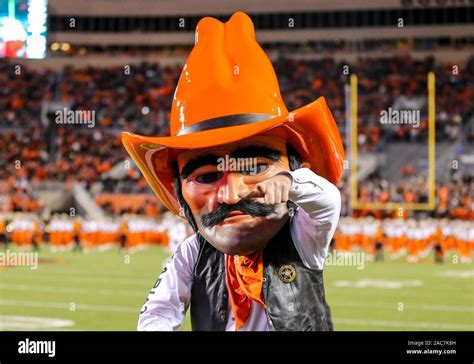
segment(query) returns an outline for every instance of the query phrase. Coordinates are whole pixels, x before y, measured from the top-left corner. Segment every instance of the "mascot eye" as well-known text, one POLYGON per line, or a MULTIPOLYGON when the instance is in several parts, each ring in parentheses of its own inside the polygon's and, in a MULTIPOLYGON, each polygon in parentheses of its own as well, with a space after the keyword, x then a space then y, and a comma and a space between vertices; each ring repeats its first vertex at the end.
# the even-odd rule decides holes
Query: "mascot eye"
POLYGON ((268 168, 268 165, 266 164, 257 164, 255 167, 255 165, 244 169, 240 171, 241 174, 248 175, 255 175, 260 173, 264 171, 268 168))
POLYGON ((223 177, 223 173, 221 172, 211 172, 213 173, 208 173, 202 174, 196 177, 195 178, 196 181, 200 183, 207 184, 215 182, 219 180, 223 177))

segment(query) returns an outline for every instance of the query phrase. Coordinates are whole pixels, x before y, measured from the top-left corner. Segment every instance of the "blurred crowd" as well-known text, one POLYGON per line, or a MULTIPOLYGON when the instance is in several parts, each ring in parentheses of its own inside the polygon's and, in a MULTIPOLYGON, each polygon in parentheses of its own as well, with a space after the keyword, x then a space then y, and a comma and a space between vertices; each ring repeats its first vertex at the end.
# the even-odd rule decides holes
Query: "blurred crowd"
POLYGON ((388 219, 378 220, 371 217, 355 218, 342 216, 335 234, 332 248, 338 251, 347 253, 357 250, 363 250, 369 260, 383 260, 385 255, 392 259, 396 259, 405 256, 408 262, 416 262, 427 257, 432 251, 436 262, 442 263, 446 257, 452 255, 453 263, 472 263, 472 251, 474 247, 474 227, 471 222, 460 220, 436 219, 427 218, 419 220, 409 219, 388 219))
MULTIPOLYGON (((357 198, 360 205, 377 203, 384 204, 392 203, 397 204, 429 204, 429 186, 427 178, 423 175, 414 175, 402 178, 396 182, 390 182, 375 173, 366 180, 358 185, 358 193, 357 198)), ((465 220, 474 220, 474 178, 454 173, 445 183, 438 183, 435 187, 435 205, 434 210, 428 213, 432 218, 447 218, 465 220)), ((351 195, 350 182, 348 178, 344 178, 341 190, 342 200, 342 215, 358 217, 371 216, 377 218, 400 217, 407 218, 415 216, 409 208, 396 209, 372 209, 368 207, 363 207, 352 212, 350 208, 351 195)))
POLYGON ((474 114, 474 107, 471 101, 474 97, 474 86, 472 75, 474 71, 474 56, 463 66, 449 63, 437 64, 433 57, 422 60, 415 60, 407 56, 359 59, 356 63, 336 62, 332 59, 305 61, 292 59, 280 60, 275 63, 275 69, 279 78, 284 100, 291 111, 312 101, 321 95, 325 96, 338 123, 342 126, 346 121, 343 85, 349 83, 350 74, 358 74, 358 137, 359 147, 366 151, 382 145, 387 141, 426 141, 428 124, 427 101, 427 76, 430 71, 436 74, 436 131, 437 139, 454 141, 458 138, 462 125, 467 125, 474 114), (420 118, 418 128, 411 124, 381 124, 381 111, 389 111, 389 107, 395 110, 420 110, 420 118))
POLYGON ((0 126, 4 126, 24 128, 28 129, 34 126, 39 126, 41 118, 41 109, 43 101, 52 101, 54 98, 55 81, 56 77, 54 72, 45 68, 38 70, 32 69, 20 64, 12 63, 4 59, 0 59, 0 126))
POLYGON ((127 252, 151 245, 162 245, 173 250, 179 243, 192 234, 192 230, 186 222, 168 211, 157 217, 150 217, 133 214, 125 214, 115 217, 107 217, 92 219, 84 219, 80 217, 73 217, 66 214, 55 214, 44 220, 33 214, 17 214, 10 220, 4 216, 0 215, 0 244, 13 244, 20 248, 30 249, 34 248, 38 249, 47 243, 53 251, 62 251, 74 249, 89 251, 97 249, 102 250, 116 246, 127 252))
POLYGON ((59 93, 59 101, 69 105, 72 110, 96 110, 96 118, 101 127, 110 127, 120 130, 140 130, 142 134, 159 135, 166 133, 168 128, 169 113, 171 108, 173 94, 178 80, 181 69, 180 65, 161 67, 159 63, 144 63, 138 66, 133 65, 103 69, 91 67, 84 69, 65 68, 58 85, 59 93))
MULTIPOLYGON (((376 145, 381 136, 396 139, 422 139, 426 133, 426 118, 427 74, 432 70, 436 75, 437 134, 439 138, 456 138, 458 127, 474 114, 473 106, 471 101, 474 97, 474 86, 472 80, 474 69, 474 56, 466 64, 436 63, 433 57, 415 61, 407 55, 383 58, 359 58, 354 64, 329 58, 314 60, 279 58, 273 62, 287 108, 292 110, 311 102, 320 96, 325 96, 339 124, 345 123, 344 85, 348 83, 351 74, 358 74, 359 131, 365 138, 364 145, 376 145), (420 110, 422 118, 420 128, 414 128, 409 125, 380 125, 380 112, 391 108, 420 110)), ((57 73, 47 69, 36 70, 0 60, 0 125, 28 128, 40 124, 42 102, 61 102, 73 110, 95 110, 98 127, 135 131, 139 131, 143 134, 162 135, 168 132, 169 113, 175 88, 183 65, 162 66, 158 63, 145 63, 120 67, 102 68, 95 67, 79 68, 66 67, 57 73)))

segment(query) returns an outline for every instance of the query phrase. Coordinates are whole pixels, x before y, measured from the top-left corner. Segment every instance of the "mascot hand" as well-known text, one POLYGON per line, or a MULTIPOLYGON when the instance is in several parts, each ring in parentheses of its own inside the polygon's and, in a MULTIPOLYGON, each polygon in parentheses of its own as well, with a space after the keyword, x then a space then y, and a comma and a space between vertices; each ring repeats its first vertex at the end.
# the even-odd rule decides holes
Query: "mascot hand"
MULTIPOLYGON (((289 198, 289 193, 292 183, 292 177, 288 174, 278 174, 262 182, 256 184, 253 190, 245 192, 239 193, 239 198, 264 198, 266 204, 286 203, 289 198)), ((244 183, 246 182, 244 178, 244 183)))

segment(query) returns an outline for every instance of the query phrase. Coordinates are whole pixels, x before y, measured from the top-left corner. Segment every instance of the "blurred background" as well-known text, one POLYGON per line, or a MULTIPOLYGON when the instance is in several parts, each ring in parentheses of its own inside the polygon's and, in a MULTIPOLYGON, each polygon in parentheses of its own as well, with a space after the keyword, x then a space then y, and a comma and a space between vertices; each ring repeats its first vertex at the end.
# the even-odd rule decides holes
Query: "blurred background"
MULTIPOLYGON (((258 40, 274 64, 285 104, 290 111, 325 96, 336 120, 348 154, 344 177, 339 187, 342 194, 342 217, 331 247, 333 260, 326 266, 325 283, 336 330, 474 330, 474 270, 471 262, 474 239, 474 2, 461 0, 253 1, 111 0, 0 0, 0 249, 4 258, 0 263, 0 329, 135 330, 140 307, 175 245, 192 233, 187 224, 163 208, 121 145, 120 131, 130 131, 148 135, 169 135, 169 117, 173 94, 184 62, 194 42, 194 30, 200 17, 213 16, 225 22, 234 11, 245 11, 253 18, 258 40), (32 252, 38 259, 38 267, 9 263, 5 258, 11 253, 32 252), (381 122, 381 112, 416 111, 412 122, 381 122), (427 74, 434 73, 435 108, 430 125, 427 74), (357 113, 349 106, 357 94, 357 113), (357 87, 351 91, 351 79, 357 75, 357 87), (76 113, 70 124, 67 111, 76 113), (436 134, 430 140, 430 127, 436 134)), ((182 329, 191 329, 188 320, 182 329)))

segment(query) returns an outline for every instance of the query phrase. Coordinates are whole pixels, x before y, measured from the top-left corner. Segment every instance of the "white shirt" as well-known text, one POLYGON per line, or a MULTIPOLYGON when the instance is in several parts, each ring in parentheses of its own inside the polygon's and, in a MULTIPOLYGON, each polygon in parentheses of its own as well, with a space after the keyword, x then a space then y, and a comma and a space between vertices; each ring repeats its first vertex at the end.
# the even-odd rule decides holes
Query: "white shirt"
MULTIPOLYGON (((341 206, 340 192, 335 185, 306 168, 302 168, 295 171, 282 173, 291 175, 293 181, 289 195, 290 200, 297 204, 298 208, 290 222, 290 227, 292 239, 303 263, 310 269, 319 270, 323 268, 329 245, 337 225, 341 206)), ((160 276, 160 283, 157 288, 152 288, 140 313, 138 324, 138 331, 170 331, 178 330, 184 321, 187 309, 191 300, 191 290, 193 282, 193 272, 199 253, 199 243, 195 234, 178 245, 173 256, 166 265, 164 271, 160 276)), ((249 318, 239 331, 268 331, 267 318, 264 310, 257 302, 252 302, 249 318)), ((232 308, 229 300, 228 307, 229 316, 226 327, 226 331, 235 331, 235 323, 232 308)))

